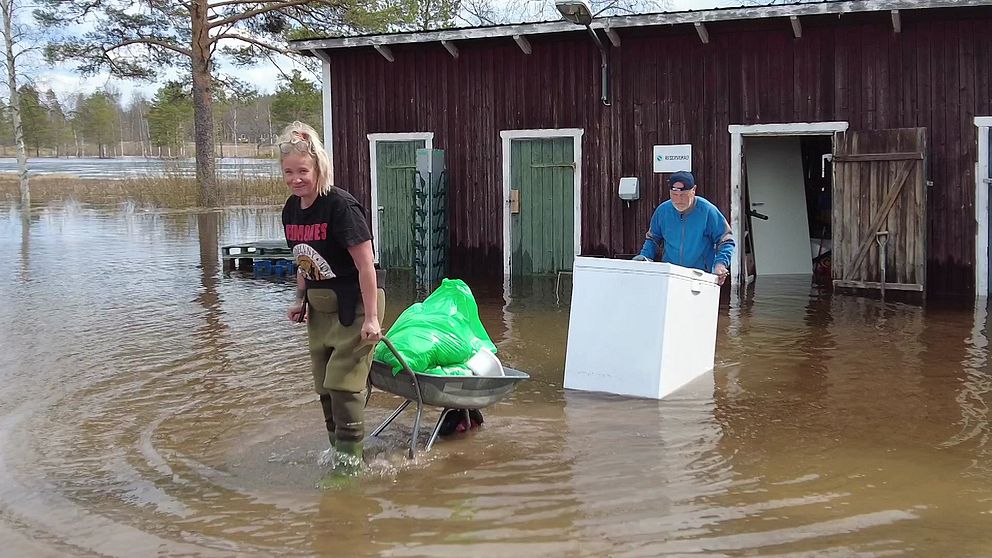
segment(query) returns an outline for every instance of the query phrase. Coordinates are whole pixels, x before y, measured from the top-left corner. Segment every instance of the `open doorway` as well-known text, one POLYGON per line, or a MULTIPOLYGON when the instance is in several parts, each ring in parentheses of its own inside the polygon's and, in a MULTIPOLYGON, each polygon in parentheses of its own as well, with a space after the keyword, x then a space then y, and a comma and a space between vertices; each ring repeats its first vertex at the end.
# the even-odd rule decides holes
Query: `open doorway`
POLYGON ((745 198, 745 237, 744 248, 746 275, 750 280, 759 275, 812 275, 817 282, 830 284, 832 175, 829 162, 832 156, 832 135, 820 136, 782 136, 745 138, 743 143, 745 198))
POLYGON ((746 285, 762 275, 808 275, 827 285, 831 279, 833 177, 832 158, 835 134, 847 130, 846 122, 807 123, 754 125, 733 125, 728 128, 731 135, 731 224, 739 245, 732 262, 733 285, 746 285))
POLYGON ((844 289, 880 291, 883 295, 886 289, 924 293, 926 272, 926 128, 914 128, 848 131, 844 122, 731 126, 731 225, 737 238, 745 239, 744 250, 736 251, 731 263, 732 283, 737 288, 752 276, 800 273, 806 269, 791 267, 809 261, 811 269, 813 257, 822 257, 829 241, 831 286, 844 289), (828 198, 832 207, 829 229, 825 229, 826 219, 811 219, 806 197, 807 188, 815 192, 815 181, 808 184, 803 163, 804 141, 807 136, 827 136, 833 147, 824 154, 825 146, 806 141, 806 171, 812 179, 817 156, 821 161, 822 185, 830 174, 830 198, 817 196, 808 200, 817 215, 823 215, 828 198), (747 268, 749 245, 755 257, 752 269, 747 268), (768 221, 770 234, 762 235, 761 222, 768 221), (769 142, 751 141, 756 138, 781 139, 769 142), (827 156, 832 156, 832 169, 826 169, 827 156), (788 246, 773 244, 788 239, 788 246), (829 230, 830 239, 819 237, 829 230), (769 219, 754 216, 760 212, 769 219), (763 248, 769 257, 761 258, 763 248))

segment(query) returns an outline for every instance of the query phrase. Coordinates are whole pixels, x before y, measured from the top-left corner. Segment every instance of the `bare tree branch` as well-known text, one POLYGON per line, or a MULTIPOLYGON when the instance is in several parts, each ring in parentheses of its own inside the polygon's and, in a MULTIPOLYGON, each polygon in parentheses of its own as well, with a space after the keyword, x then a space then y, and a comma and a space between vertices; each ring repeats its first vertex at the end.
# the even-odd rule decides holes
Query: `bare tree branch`
POLYGON ((221 2, 217 2, 210 4, 208 9, 215 10, 220 8, 234 5, 255 4, 266 1, 267 0, 226 0, 221 2))
POLYGON ((27 54, 39 53, 43 52, 43 46, 35 46, 33 47, 29 47, 19 51, 13 54, 13 58, 15 62, 23 56, 27 54))
POLYGON ((117 43, 107 48, 104 48, 104 53, 107 54, 121 48, 138 44, 152 46, 158 46, 188 57, 192 56, 191 50, 177 46, 162 40, 150 38, 140 38, 117 43))
POLYGON ((264 49, 286 55, 293 55, 297 52, 260 40, 233 33, 224 33, 215 36, 214 39, 218 41, 222 39, 227 39, 240 41, 258 46, 264 49))
POLYGON ((291 75, 284 71, 278 62, 274 58, 270 52, 266 52, 263 54, 266 58, 286 80, 291 80, 291 75))
POLYGON ((270 5, 262 7, 242 13, 238 13, 217 21, 210 22, 207 27, 210 29, 244 20, 260 15, 271 12, 305 4, 312 0, 282 0, 284 1, 274 2, 270 5))
MULTIPOLYGON (((547 0, 507 0, 498 4, 487 0, 462 0, 458 19, 470 25, 488 25, 537 21, 558 20, 560 16, 554 6, 554 2, 547 0)), ((667 8, 671 3, 667 0, 591 0, 590 4, 597 16, 659 12, 667 8)))

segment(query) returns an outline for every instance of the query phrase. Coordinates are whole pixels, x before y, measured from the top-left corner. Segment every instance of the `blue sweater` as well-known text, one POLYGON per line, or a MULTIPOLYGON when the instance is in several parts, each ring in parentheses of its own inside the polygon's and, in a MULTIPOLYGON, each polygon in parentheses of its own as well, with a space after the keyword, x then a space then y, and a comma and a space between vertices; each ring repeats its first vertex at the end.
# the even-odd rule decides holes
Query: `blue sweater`
POLYGON ((700 196, 696 196, 694 206, 683 214, 678 211, 670 200, 663 203, 656 209, 652 217, 644 245, 640 253, 648 259, 712 272, 716 263, 723 263, 729 270, 731 257, 735 247, 735 243, 730 225, 716 206, 700 196), (660 253, 658 247, 664 248, 660 253))

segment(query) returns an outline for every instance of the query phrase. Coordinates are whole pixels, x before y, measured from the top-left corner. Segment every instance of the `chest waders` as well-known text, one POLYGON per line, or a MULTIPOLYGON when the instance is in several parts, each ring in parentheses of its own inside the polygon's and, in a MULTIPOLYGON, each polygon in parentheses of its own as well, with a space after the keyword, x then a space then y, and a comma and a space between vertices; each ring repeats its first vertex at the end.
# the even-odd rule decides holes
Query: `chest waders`
MULTIPOLYGON (((306 298, 309 309, 308 322, 308 338, 314 387, 319 396, 329 441, 335 453, 335 474, 346 472, 351 475, 360 469, 363 455, 365 389, 372 358, 373 345, 361 342, 361 330, 365 315, 360 288, 356 279, 323 281, 318 284, 308 283, 306 298)), ((382 322, 385 303, 384 290, 377 289, 378 319, 382 322)))

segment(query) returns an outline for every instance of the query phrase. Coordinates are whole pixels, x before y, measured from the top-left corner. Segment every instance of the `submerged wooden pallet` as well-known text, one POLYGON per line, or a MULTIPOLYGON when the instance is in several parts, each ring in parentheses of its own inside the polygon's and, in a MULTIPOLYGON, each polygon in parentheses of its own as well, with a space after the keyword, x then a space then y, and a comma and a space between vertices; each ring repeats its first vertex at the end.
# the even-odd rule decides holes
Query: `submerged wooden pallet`
POLYGON ((293 253, 287 246, 285 240, 268 240, 228 245, 221 247, 223 266, 225 271, 237 270, 254 271, 256 262, 264 265, 259 265, 260 271, 281 274, 286 267, 287 260, 295 269, 295 259, 293 253))

